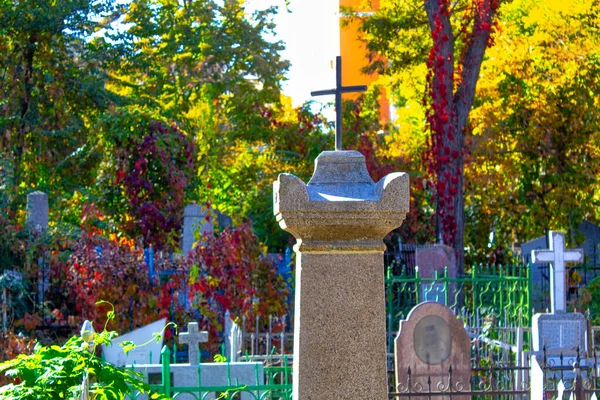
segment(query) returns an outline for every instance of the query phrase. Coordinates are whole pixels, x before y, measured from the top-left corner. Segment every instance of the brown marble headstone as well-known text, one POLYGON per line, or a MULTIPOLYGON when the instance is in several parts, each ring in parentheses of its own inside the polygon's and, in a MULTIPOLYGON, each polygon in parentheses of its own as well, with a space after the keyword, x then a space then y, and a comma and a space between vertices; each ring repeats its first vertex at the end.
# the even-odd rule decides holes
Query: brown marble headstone
MULTIPOLYGON (((399 332, 395 340, 395 356, 396 392, 426 392, 430 391, 429 380, 431 384, 431 392, 448 391, 448 385, 451 384, 450 392, 470 390, 471 369, 470 340, 461 319, 457 318, 451 310, 443 305, 435 302, 426 302, 418 305, 410 311, 407 319, 400 322, 399 332), (449 372, 452 367, 452 382, 449 382, 449 372)), ((453 395, 452 399, 468 400, 470 396, 453 395)), ((431 397, 437 399, 449 398, 448 394, 431 397)))
MULTIPOLYGON (((419 269, 419 276, 422 278, 435 278, 437 272, 439 278, 444 277, 444 271, 447 266, 448 270, 448 278, 455 278, 457 274, 457 269, 455 253, 453 248, 442 244, 437 244, 431 247, 417 248, 415 254, 415 264, 419 269)), ((421 283, 420 294, 419 298, 421 302, 428 301, 436 301, 445 304, 446 292, 446 287, 444 282, 425 282, 421 283)), ((458 288, 456 283, 450 283, 447 288, 449 293, 448 294, 449 304, 445 305, 452 305, 456 300, 456 295, 458 288)))
POLYGON ((419 267, 419 273, 422 278, 433 278, 436 271, 438 272, 439 276, 443 276, 444 268, 448 266, 448 273, 450 277, 455 277, 457 268, 456 263, 456 259, 454 249, 448 246, 441 244, 437 244, 431 247, 417 248, 415 254, 415 265, 419 267))

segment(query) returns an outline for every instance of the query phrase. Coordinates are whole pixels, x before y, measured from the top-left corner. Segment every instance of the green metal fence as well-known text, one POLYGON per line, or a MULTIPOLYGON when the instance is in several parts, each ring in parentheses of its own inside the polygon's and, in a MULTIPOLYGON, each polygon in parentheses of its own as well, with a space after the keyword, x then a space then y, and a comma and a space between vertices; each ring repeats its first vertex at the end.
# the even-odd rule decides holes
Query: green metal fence
MULTIPOLYGON (((202 384, 202 378, 200 366, 198 366, 198 381, 197 386, 173 386, 171 379, 171 350, 165 345, 161 352, 162 377, 161 384, 151 384, 150 386, 153 391, 176 399, 186 393, 195 399, 200 400, 211 398, 226 400, 241 399, 243 393, 245 398, 256 400, 292 400, 292 366, 285 357, 281 366, 264 366, 264 385, 259 378, 260 371, 257 365, 255 371, 255 385, 241 385, 231 379, 230 364, 227 362, 227 384, 220 386, 207 386, 202 384)), ((132 397, 138 398, 139 394, 132 397)))
POLYGON ((418 268, 414 267, 414 273, 408 273, 404 269, 400 274, 394 275, 392 266, 388 267, 386 277, 386 309, 388 317, 388 331, 396 331, 400 320, 405 319, 412 308, 423 301, 437 301, 453 309, 457 315, 468 313, 489 317, 493 315, 497 322, 503 326, 529 327, 531 323, 531 286, 530 267, 522 265, 496 266, 475 265, 465 276, 450 277, 446 267, 442 276, 437 273, 431 278, 424 278, 420 276, 418 268))

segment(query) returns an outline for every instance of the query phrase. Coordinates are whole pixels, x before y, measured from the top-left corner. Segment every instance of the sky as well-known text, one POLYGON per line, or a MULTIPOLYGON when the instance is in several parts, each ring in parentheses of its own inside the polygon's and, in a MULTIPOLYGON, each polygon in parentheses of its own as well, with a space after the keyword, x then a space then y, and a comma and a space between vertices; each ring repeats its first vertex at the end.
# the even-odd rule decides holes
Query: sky
MULTIPOLYGON (((335 58, 339 53, 339 33, 338 0, 290 0, 289 13, 285 6, 285 0, 246 0, 246 8, 248 12, 259 9, 265 9, 272 5, 278 7, 278 13, 273 20, 277 24, 276 33, 276 39, 284 41, 287 49, 281 55, 292 63, 287 75, 288 79, 283 86, 284 93, 292 98, 294 106, 298 106, 311 99, 310 92, 316 90, 330 89, 335 87, 335 70, 332 66, 335 58)), ((333 97, 326 96, 312 99, 320 102, 329 103, 333 102, 333 97)))

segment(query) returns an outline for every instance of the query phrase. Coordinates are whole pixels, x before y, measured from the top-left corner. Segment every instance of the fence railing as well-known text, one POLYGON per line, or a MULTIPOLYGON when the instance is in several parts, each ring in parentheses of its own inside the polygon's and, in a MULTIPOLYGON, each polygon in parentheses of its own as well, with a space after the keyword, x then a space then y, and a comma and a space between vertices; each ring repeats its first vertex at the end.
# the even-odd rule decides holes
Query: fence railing
POLYGON ((451 308, 458 314, 465 313, 493 316, 504 326, 515 326, 529 327, 531 322, 531 281, 529 267, 520 265, 501 266, 497 265, 493 266, 476 265, 472 267, 470 273, 463 276, 450 277, 446 267, 442 276, 437 271, 432 278, 424 278, 420 274, 417 266, 412 273, 403 270, 397 275, 393 273, 393 266, 388 267, 386 277, 386 304, 388 319, 388 331, 392 331, 397 329, 399 321, 405 318, 413 307, 424 301, 436 301, 442 303, 451 308))
POLYGON ((549 355, 544 347, 539 362, 539 367, 543 376, 543 387, 538 389, 542 391, 538 397, 549 398, 583 400, 597 399, 600 394, 600 373, 597 355, 595 351, 592 353, 592 357, 582 357, 578 348, 575 354, 554 356, 549 355))

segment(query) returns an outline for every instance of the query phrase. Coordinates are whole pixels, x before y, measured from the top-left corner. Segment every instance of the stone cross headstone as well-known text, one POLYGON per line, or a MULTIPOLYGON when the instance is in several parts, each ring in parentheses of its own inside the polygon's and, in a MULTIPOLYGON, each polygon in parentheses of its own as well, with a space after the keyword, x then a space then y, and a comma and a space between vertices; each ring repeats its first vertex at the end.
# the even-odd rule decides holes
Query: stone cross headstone
POLYGON ((48 196, 46 193, 39 191, 35 191, 27 195, 27 214, 26 225, 33 230, 43 231, 47 230, 49 218, 48 196))
POLYGON ((336 88, 334 89, 315 91, 311 92, 311 96, 335 95, 336 126, 335 149, 337 152, 342 150, 342 93, 363 92, 367 90, 367 86, 363 85, 353 86, 343 86, 342 79, 342 63, 341 56, 336 56, 336 88))
POLYGON ((532 250, 532 263, 550 263, 551 267, 550 280, 551 306, 551 311, 553 314, 566 312, 566 289, 565 262, 583 262, 583 250, 579 249, 575 249, 569 250, 565 249, 565 240, 563 232, 550 231, 549 236, 550 248, 546 250, 532 250))
MULTIPOLYGON (((409 312, 407 319, 400 322, 399 331, 395 341, 395 358, 396 392, 433 392, 433 398, 437 398, 434 393, 440 391, 439 387, 444 387, 451 391, 469 391, 471 386, 471 355, 470 340, 462 321, 455 316, 451 309, 441 304, 434 302, 426 302, 418 305, 409 312), (450 366, 452 370, 452 385, 448 388, 450 366)), ((452 399, 470 399, 470 396, 453 396, 452 399)))
POLYGON ((178 335, 178 340, 180 344, 187 344, 188 346, 189 364, 194 365, 199 364, 199 344, 204 343, 208 341, 208 331, 199 331, 198 324, 197 322, 190 322, 187 326, 188 329, 187 332, 183 332, 178 335))
POLYGON ((402 173, 391 173, 375 184, 370 178, 363 155, 356 151, 325 151, 318 156, 313 176, 307 185, 292 174, 280 174, 274 185, 274 212, 281 227, 296 237, 296 276, 294 340, 293 398, 299 400, 342 399, 346 400, 387 399, 386 317, 385 312, 383 252, 386 248, 382 240, 386 234, 401 224, 409 208, 409 176, 402 173))
POLYGON ((182 250, 183 255, 186 257, 192 248, 195 241, 195 233, 199 228, 201 236, 207 236, 212 235, 214 228, 212 219, 207 220, 207 216, 208 214, 203 211, 201 206, 197 204, 189 204, 184 208, 183 223, 182 250))

